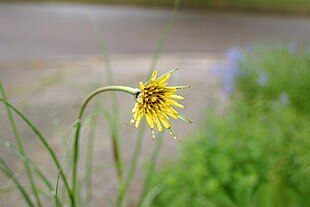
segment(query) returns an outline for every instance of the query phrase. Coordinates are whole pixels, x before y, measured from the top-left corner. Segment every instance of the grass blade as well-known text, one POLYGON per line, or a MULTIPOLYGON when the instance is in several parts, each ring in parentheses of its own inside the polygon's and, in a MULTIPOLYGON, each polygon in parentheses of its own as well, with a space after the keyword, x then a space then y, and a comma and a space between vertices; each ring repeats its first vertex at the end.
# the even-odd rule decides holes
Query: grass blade
MULTIPOLYGON (((0 137, 0 145, 4 146, 5 147, 17 156, 22 160, 27 160, 28 163, 30 168, 32 168, 34 172, 38 175, 41 180, 47 187, 50 192, 53 192, 53 186, 46 176, 44 174, 26 155, 22 154, 20 150, 13 145, 8 141, 7 140, 0 137)), ((53 195, 58 205, 58 206, 62 206, 62 205, 59 199, 56 194, 53 195)))
MULTIPOLYGON (((93 160, 93 156, 94 142, 96 135, 96 130, 98 121, 98 117, 97 116, 95 117, 91 117, 90 122, 90 126, 89 133, 87 141, 86 158, 85 177, 88 173, 88 178, 86 181, 86 190, 87 188, 85 202, 86 206, 91 206, 92 196, 92 177, 93 169, 92 171, 93 160)), ((97 99, 95 108, 100 106, 100 102, 99 99, 97 99)))
MULTIPOLYGON (((15 136, 15 139, 18 145, 18 147, 22 155, 26 155, 26 153, 22 138, 21 137, 14 118, 12 113, 9 107, 8 106, 4 107, 6 108, 7 113, 13 132, 15 136)), ((37 186, 34 180, 34 178, 30 169, 29 165, 28 160, 23 160, 23 163, 27 173, 28 179, 30 183, 32 191, 36 199, 37 206, 42 207, 42 206, 38 193, 37 186)), ((1 80, 0 82, 0 91, 2 98, 6 101, 7 101, 7 97, 3 86, 1 80)))
POLYGON ((153 56, 151 64, 146 77, 147 81, 151 77, 152 71, 157 68, 156 67, 159 57, 164 45, 167 38, 172 28, 178 12, 180 5, 180 0, 176 0, 174 1, 173 12, 170 18, 166 24, 165 27, 164 31, 160 39, 155 52, 153 56))
MULTIPOLYGON (((123 179, 123 160, 120 148, 119 119, 120 121, 119 106, 116 95, 115 91, 111 93, 112 103, 112 110, 115 114, 115 118, 110 122, 113 126, 111 136, 113 151, 114 159, 116 164, 116 168, 118 176, 118 183, 120 187, 123 179)), ((114 83, 113 72, 112 72, 110 59, 106 48, 105 43, 103 36, 103 34, 99 28, 98 22, 96 20, 95 16, 89 14, 89 18, 93 26, 95 32, 96 32, 102 57, 104 61, 105 70, 107 74, 107 81, 109 85, 114 85, 114 83)))
POLYGON ((145 179, 143 188, 138 205, 136 206, 141 207, 145 200, 145 198, 149 191, 150 185, 152 181, 155 168, 157 159, 160 151, 163 139, 164 133, 163 131, 158 137, 156 141, 156 143, 153 149, 151 159, 147 171, 145 179))
POLYGON ((31 200, 31 199, 27 191, 26 190, 18 180, 12 171, 2 158, 0 155, 0 169, 3 173, 6 176, 14 182, 16 186, 23 196, 23 197, 28 205, 28 206, 32 207, 36 207, 35 206, 31 200))
POLYGON ((127 176, 125 180, 121 190, 119 194, 118 195, 117 202, 117 206, 123 206, 126 199, 127 193, 130 185, 135 174, 138 162, 138 159, 141 151, 146 125, 144 121, 143 123, 141 123, 140 129, 139 129, 136 141, 133 156, 130 165, 129 164, 130 167, 128 171, 127 176))
MULTIPOLYGON (((66 159, 69 147, 70 144, 73 137, 73 135, 76 129, 77 124, 75 123, 72 128, 70 132, 68 137, 66 138, 66 142, 64 154, 61 162, 61 166, 64 166, 65 159, 66 159)), ((58 172, 56 183, 56 187, 55 192, 57 197, 58 197, 59 189, 59 184, 61 175, 61 171, 64 169, 59 169, 58 172)), ((58 205, 56 202, 56 207, 58 207, 58 205)))
POLYGON ((29 126, 38 137, 44 146, 48 151, 54 163, 57 168, 57 170, 60 170, 60 173, 65 185, 65 187, 69 195, 71 202, 72 206, 76 205, 75 204, 74 201, 74 197, 70 189, 68 181, 66 176, 63 171, 58 159, 54 151, 51 147, 47 141, 38 129, 34 126, 30 120, 12 105, 8 102, 2 99, 0 99, 0 101, 6 105, 16 113, 19 117, 23 119, 25 123, 29 126))

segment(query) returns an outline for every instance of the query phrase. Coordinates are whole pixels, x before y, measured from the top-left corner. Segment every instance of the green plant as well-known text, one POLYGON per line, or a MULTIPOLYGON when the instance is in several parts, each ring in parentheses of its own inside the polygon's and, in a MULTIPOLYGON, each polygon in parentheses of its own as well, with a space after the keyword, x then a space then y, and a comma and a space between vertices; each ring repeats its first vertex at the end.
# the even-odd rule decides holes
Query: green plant
POLYGON ((310 150, 309 128, 310 122, 308 107, 310 103, 309 90, 309 79, 310 69, 309 55, 302 51, 292 53, 284 48, 269 49, 264 48, 243 55, 238 62, 238 68, 234 76, 234 90, 229 98, 230 105, 225 110, 224 115, 209 111, 206 122, 198 132, 193 135, 189 141, 185 143, 180 159, 166 166, 156 177, 149 194, 152 200, 152 206, 225 206, 233 206, 237 207, 248 206, 310 206, 309 193, 310 195, 310 150), (282 93, 286 93, 285 97, 280 98, 282 93))
POLYGON ((239 63, 239 71, 235 81, 236 91, 239 95, 235 98, 241 99, 249 104, 255 104, 255 101, 262 102, 268 108, 272 107, 277 103, 285 105, 288 105, 301 114, 306 114, 310 115, 310 86, 309 82, 310 78, 310 54, 303 49, 293 51, 284 47, 270 48, 265 48, 263 47, 245 55, 244 60, 239 63))

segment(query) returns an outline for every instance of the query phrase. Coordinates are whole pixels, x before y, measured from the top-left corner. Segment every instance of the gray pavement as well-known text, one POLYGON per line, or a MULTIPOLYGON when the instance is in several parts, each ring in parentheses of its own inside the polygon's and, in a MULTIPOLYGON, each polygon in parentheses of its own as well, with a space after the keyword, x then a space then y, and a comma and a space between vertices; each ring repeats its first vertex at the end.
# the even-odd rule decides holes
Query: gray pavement
MULTIPOLYGON (((25 59, 53 57, 67 57, 99 54, 98 41, 89 19, 90 14, 96 18, 101 28, 109 53, 152 53, 155 49, 159 38, 163 31, 165 23, 171 14, 171 10, 165 9, 152 9, 129 7, 99 6, 93 6, 78 4, 0 4, 0 60, 25 59)), ((228 48, 235 45, 246 45, 255 42, 285 41, 292 42, 310 41, 310 22, 308 18, 298 17, 270 16, 264 16, 248 14, 222 13, 203 11, 180 10, 172 31, 164 48, 164 52, 191 53, 223 52, 228 48)))

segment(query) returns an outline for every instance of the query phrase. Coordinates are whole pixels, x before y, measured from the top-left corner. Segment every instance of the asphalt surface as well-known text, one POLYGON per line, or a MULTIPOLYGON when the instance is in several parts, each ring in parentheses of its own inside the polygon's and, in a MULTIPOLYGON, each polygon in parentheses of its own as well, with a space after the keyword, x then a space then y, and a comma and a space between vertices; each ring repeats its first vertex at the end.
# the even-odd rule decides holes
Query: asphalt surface
MULTIPOLYGON (((100 28, 109 53, 152 53, 155 49, 159 39, 164 29, 165 24, 172 12, 168 9, 152 9, 129 7, 99 6, 76 4, 0 4, 0 60, 8 60, 82 56, 99 54, 98 38, 90 19, 95 18, 100 28)), ((204 53, 223 52, 230 47, 237 45, 247 45, 255 42, 262 43, 278 41, 303 43, 310 40, 310 23, 309 18, 300 17, 266 16, 247 14, 225 13, 185 10, 181 9, 178 14, 172 31, 164 48, 164 52, 187 53, 204 53)))

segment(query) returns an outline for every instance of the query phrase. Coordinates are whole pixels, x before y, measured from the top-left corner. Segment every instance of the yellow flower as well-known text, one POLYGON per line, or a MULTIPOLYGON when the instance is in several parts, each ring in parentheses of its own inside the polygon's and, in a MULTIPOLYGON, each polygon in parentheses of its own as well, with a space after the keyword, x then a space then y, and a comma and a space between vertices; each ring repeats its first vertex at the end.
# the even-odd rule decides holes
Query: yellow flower
POLYGON ((162 131, 162 125, 166 128, 170 130, 170 134, 174 135, 174 138, 179 140, 174 132, 171 127, 169 120, 169 116, 175 119, 179 118, 187 122, 192 123, 192 122, 185 118, 176 111, 173 106, 181 108, 185 107, 177 102, 177 100, 183 100, 183 97, 176 94, 177 89, 182 89, 189 88, 189 86, 176 86, 168 87, 167 82, 171 75, 177 68, 165 74, 158 78, 157 77, 157 72, 155 69, 149 81, 144 84, 141 82, 139 82, 140 88, 140 92, 137 96, 137 101, 132 111, 133 115, 133 120, 132 118, 131 123, 135 123, 135 127, 137 128, 142 118, 145 116, 147 122, 152 132, 153 138, 155 137, 154 132, 154 125, 157 125, 158 131, 162 131))

